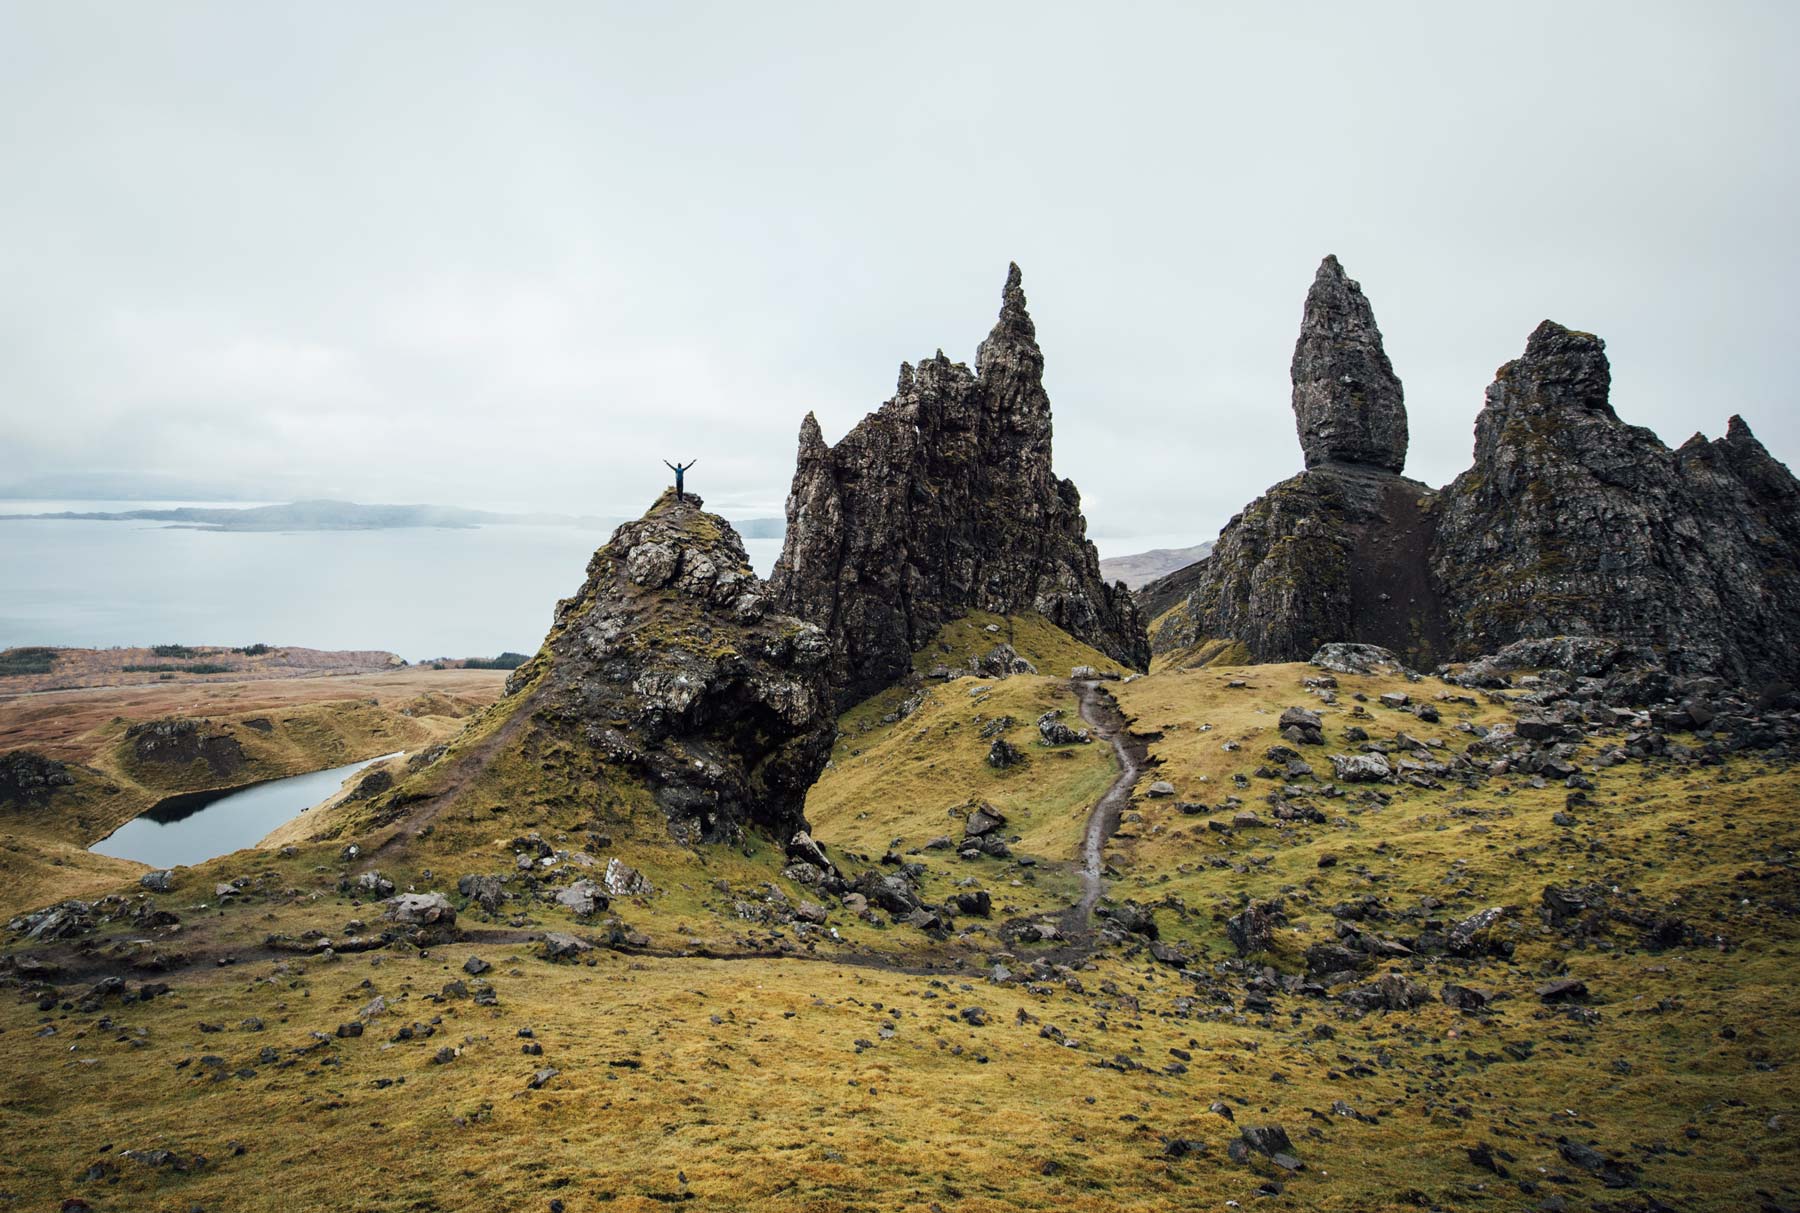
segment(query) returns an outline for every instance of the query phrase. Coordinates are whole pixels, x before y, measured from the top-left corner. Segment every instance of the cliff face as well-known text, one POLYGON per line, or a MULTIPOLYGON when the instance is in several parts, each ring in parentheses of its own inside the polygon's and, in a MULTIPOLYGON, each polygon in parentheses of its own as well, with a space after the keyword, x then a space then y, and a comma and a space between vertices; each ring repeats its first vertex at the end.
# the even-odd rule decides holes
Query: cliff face
POLYGON ((528 726, 590 756, 590 765, 622 766, 647 786, 679 842, 734 841, 753 826, 784 842, 802 828, 804 795, 827 761, 833 730, 827 681, 829 646, 821 629, 775 611, 766 586, 752 571, 740 540, 726 520, 705 512, 694 494, 679 502, 668 491, 641 520, 622 525, 589 563, 587 579, 575 596, 560 603, 552 631, 539 653, 509 680, 509 692, 530 696, 518 711, 529 713, 528 726))
POLYGON ((821 625, 830 638, 837 702, 843 707, 885 687, 910 669, 911 655, 944 623, 971 609, 1005 614, 1032 611, 1125 664, 1143 669, 1150 656, 1141 621, 1126 589, 1103 581, 1094 547, 1086 540, 1078 490, 1052 472, 1050 403, 1042 385, 1043 360, 1015 267, 1009 272, 998 322, 978 350, 974 372, 941 354, 901 369, 895 396, 830 447, 810 413, 801 428, 797 468, 788 502, 786 542, 770 583, 779 608, 821 625))
POLYGON ((1609 401, 1610 370, 1601 339, 1545 321, 1531 336, 1523 356, 1501 367, 1477 421, 1474 465, 1442 493, 1432 564, 1451 612, 1458 654, 1489 653, 1517 640, 1563 635, 1603 636, 1654 649, 1672 671, 1759 680, 1796 673, 1794 641, 1800 640, 1799 487, 1736 417, 1717 443, 1698 437, 1672 452, 1649 430, 1621 422, 1609 401))
POLYGON ((1186 599, 1156 632, 1155 647, 1166 651, 1220 638, 1242 643, 1252 661, 1305 660, 1324 642, 1349 639, 1378 644, 1422 663, 1444 649, 1444 627, 1426 556, 1431 528, 1432 489, 1402 476, 1408 436, 1401 385, 1390 366, 1369 300, 1334 257, 1326 257, 1307 296, 1292 365, 1292 403, 1308 470, 1275 486, 1227 523, 1209 560, 1181 573, 1186 599))
POLYGON ((1273 488, 1226 524, 1212 558, 1184 575, 1192 589, 1154 635, 1159 652, 1220 640, 1241 642, 1253 661, 1301 660, 1330 640, 1378 644, 1423 665, 1492 653, 1516 641, 1561 636, 1601 636, 1654 651, 1673 672, 1719 674, 1747 683, 1800 679, 1800 487, 1736 417, 1719 441, 1697 437, 1672 452, 1649 430, 1621 422, 1610 403, 1610 370, 1601 339, 1546 321, 1530 337, 1524 356, 1501 368, 1477 420, 1473 466, 1440 493, 1401 477, 1407 430, 1400 393, 1365 295, 1328 257, 1309 292, 1293 364, 1293 404, 1308 471, 1273 488))

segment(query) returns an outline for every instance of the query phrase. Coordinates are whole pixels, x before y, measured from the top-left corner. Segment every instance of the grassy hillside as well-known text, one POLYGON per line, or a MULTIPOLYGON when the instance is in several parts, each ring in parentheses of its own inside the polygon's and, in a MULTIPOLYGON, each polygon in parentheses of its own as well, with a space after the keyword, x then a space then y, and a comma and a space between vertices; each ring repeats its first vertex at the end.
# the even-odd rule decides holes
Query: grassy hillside
MULTIPOLYGON (((1791 1081, 1796 1024, 1795 773, 1744 753, 1717 765, 1610 758, 1623 733, 1598 728, 1579 741, 1566 778, 1453 760, 1515 709, 1433 679, 1338 676, 1333 690, 1308 666, 1171 669, 1110 686, 1155 760, 1106 853, 1108 902, 1147 905, 1160 933, 1097 946, 1005 945, 997 924, 1068 905, 1081 822, 1116 770, 1109 745, 1035 746, 1037 715, 1075 702, 1053 674, 1083 659, 1059 643, 1056 667, 1013 641, 1045 674, 944 681, 847 712, 831 765, 807 803, 815 833, 850 870, 894 847, 937 900, 973 877, 996 908, 942 939, 828 902, 825 923, 804 927, 760 909, 819 895, 786 879, 773 845, 673 847, 628 783, 579 776, 554 753, 509 749, 508 709, 492 708, 419 778, 453 778, 458 754, 489 763, 440 813, 385 822, 363 801, 337 819, 338 836, 201 864, 164 894, 134 893, 79 946, 12 941, 5 954, 64 965, 54 994, 27 970, 0 1006, 0 1190, 34 1203, 77 1196, 96 1208, 647 1209, 1151 1210, 1263 1206, 1351 1211, 1415 1208, 1748 1209, 1800 1206, 1800 1138, 1791 1081), (533 830, 554 849, 553 868, 622 857, 655 886, 585 920, 525 890, 491 914, 455 890, 459 874, 504 872, 533 830), (444 889, 459 912, 459 941, 344 951, 380 926, 380 904, 354 878, 371 865, 401 889, 444 889), (1003 811, 1012 858, 966 860, 926 845, 959 829, 972 799, 1003 811), (1328 759, 1380 746, 1411 782, 1345 783, 1328 759), (982 729, 1007 716, 1024 765, 996 771, 982 729), (1320 712, 1320 745, 1283 739, 1278 716, 1296 705, 1320 712), (566 964, 544 958, 543 932, 566 931, 603 945, 566 964), (173 988, 145 1001, 91 988, 113 971, 173 988), (343 947, 300 956, 310 930, 343 947), (1266 932, 1237 947, 1248 907, 1266 932), (1318 776, 1289 772, 1281 744, 1318 776), (179 926, 143 926, 159 910, 179 926)), ((992 647, 981 621, 924 663, 992 647)))
POLYGON ((93 895, 137 877, 142 865, 91 854, 86 848, 170 794, 233 787, 344 764, 396 750, 420 748, 459 731, 465 718, 498 692, 501 674, 429 674, 410 672, 315 680, 272 680, 248 684, 145 690, 126 688, 18 697, 0 702, 0 734, 9 749, 28 749, 63 761, 73 782, 43 798, 0 805, 0 916, 62 897, 93 895), (149 745, 135 728, 159 721, 188 722, 192 729, 170 746, 149 745))

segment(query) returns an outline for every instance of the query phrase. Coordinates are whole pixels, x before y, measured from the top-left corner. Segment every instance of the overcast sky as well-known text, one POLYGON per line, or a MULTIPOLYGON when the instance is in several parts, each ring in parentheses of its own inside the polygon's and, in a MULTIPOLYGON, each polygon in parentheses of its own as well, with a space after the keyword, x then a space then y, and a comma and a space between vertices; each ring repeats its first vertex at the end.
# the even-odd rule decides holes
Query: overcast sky
POLYGON ((891 395, 898 363, 943 351, 969 362, 996 314, 1007 261, 1018 260, 1047 362, 1059 469, 1082 488, 1092 533, 1205 537, 1268 485, 1300 469, 1286 374, 1304 295, 1320 256, 1335 252, 1371 298, 1410 407, 1413 476, 1440 485, 1466 466, 1484 386, 1546 316, 1607 338, 1618 413, 1675 443, 1741 412, 1779 459, 1800 459, 1795 350, 1798 6, 1790 3, 1184 4, 141 4, 0 1, 0 489, 80 473, 113 473, 278 499, 301 495, 635 515, 666 480, 660 460, 699 458, 692 485, 728 513, 779 512, 802 414, 815 409, 830 441, 891 395))

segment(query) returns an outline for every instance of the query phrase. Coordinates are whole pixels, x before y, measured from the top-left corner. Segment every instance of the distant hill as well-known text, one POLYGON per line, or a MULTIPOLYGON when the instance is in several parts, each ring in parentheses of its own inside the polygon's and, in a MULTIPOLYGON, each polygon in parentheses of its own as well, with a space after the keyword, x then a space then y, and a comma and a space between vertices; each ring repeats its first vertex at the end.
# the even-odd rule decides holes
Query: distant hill
POLYGON ((1195 546, 1173 549, 1161 548, 1119 557, 1105 558, 1100 561, 1101 573, 1109 580, 1123 581, 1130 590, 1137 590, 1150 582, 1194 563, 1210 555, 1214 546, 1212 540, 1195 546))

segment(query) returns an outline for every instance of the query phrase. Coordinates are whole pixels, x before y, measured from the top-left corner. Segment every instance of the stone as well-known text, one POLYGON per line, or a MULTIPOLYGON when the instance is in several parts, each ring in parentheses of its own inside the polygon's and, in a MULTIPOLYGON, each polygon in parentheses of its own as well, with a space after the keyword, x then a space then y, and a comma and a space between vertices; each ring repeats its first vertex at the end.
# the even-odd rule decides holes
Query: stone
POLYGON ((539 1090, 559 1075, 559 1071, 553 1067, 545 1067, 536 1071, 526 1084, 530 1090, 539 1090))
POLYGON ((1041 715, 1037 723, 1042 743, 1048 746, 1057 746, 1073 744, 1086 744, 1092 741, 1088 731, 1072 729, 1061 721, 1063 713, 1060 709, 1053 709, 1041 715))
POLYGON ((358 892, 377 899, 387 898, 394 894, 396 887, 393 882, 375 871, 367 871, 358 875, 353 885, 358 892))
POLYGON ((1240 1130, 1240 1139, 1251 1149, 1268 1156, 1272 1156, 1279 1153, 1291 1154, 1294 1147, 1285 1129, 1278 1125, 1266 1125, 1262 1126, 1246 1126, 1240 1130))
POLYGON ((1547 1003, 1584 1002, 1589 998, 1589 991, 1584 981, 1572 978, 1564 978, 1551 981, 1537 988, 1536 993, 1540 1000, 1547 1003))
POLYGON ((987 764, 996 769, 1008 769, 1026 761, 1026 753, 1000 737, 995 737, 986 758, 987 764))
POLYGON ((543 957, 551 962, 568 961, 575 961, 592 950, 592 945, 572 935, 559 932, 546 932, 543 942, 543 957))
POLYGON ((1268 951, 1273 942, 1273 933, 1280 920, 1279 912, 1265 903, 1252 902, 1240 913, 1229 918, 1226 923, 1227 935, 1241 957, 1268 951))
POLYGON ((971 812, 965 821, 964 833, 966 837, 974 838, 986 835, 1006 824, 1007 819, 1004 813, 985 802, 981 802, 971 812))
POLYGON ((1383 781, 1392 777, 1393 772, 1386 758, 1378 753, 1364 753, 1352 755, 1335 754, 1330 756, 1336 779, 1350 783, 1383 781))
POLYGON ((555 893, 555 902, 577 917, 587 917, 606 910, 610 903, 607 894, 593 881, 583 879, 555 893))
POLYGON ((1300 332, 1291 364, 1292 404, 1307 468, 1330 463, 1364 464, 1398 474, 1404 466, 1409 436, 1402 387, 1387 357, 1370 304, 1356 281, 1349 279, 1335 256, 1326 256, 1306 297, 1300 332))
POLYGON ((637 870, 612 857, 608 859, 604 870, 603 881, 606 891, 616 897, 646 896, 654 891, 650 882, 637 870))
POLYGON ((810 413, 802 424, 783 549, 771 579, 772 598, 781 610, 819 625, 830 636, 834 692, 841 711, 910 672, 913 651, 947 622, 973 609, 1006 616, 1032 611, 1127 667, 1147 669, 1149 649, 1138 610, 1122 583, 1107 584, 1086 533, 1077 488, 1052 470, 1050 401, 1042 385, 1043 360, 1016 266, 1011 266, 998 321, 977 352, 974 370, 938 355, 901 368, 895 395, 830 447, 810 413))
POLYGON ((467 874, 459 878, 457 887, 459 895, 469 899, 489 914, 497 913, 501 902, 508 897, 501 877, 491 875, 467 874))
POLYGON ((1176 795, 1176 790, 1173 784, 1165 780, 1158 780, 1151 783, 1145 793, 1150 798, 1168 798, 1176 795))
POLYGON ((1406 1011, 1423 1005, 1431 1000, 1430 992, 1424 985, 1397 973, 1384 973, 1374 981, 1342 994, 1342 1001, 1347 1005, 1361 1011, 1385 1010, 1390 1011, 1406 1011))
POLYGON ((1405 674, 1410 672, 1393 652, 1376 645, 1344 642, 1333 642, 1319 647, 1309 659, 1310 664, 1342 674, 1370 675, 1377 674, 1405 674))
POLYGON ((427 927, 454 927, 457 913, 443 893, 435 892, 402 894, 388 900, 384 917, 388 920, 404 926, 427 927))
POLYGON ((169 870, 160 870, 147 873, 140 878, 140 886, 151 892, 162 893, 169 892, 173 886, 173 872, 169 870))

